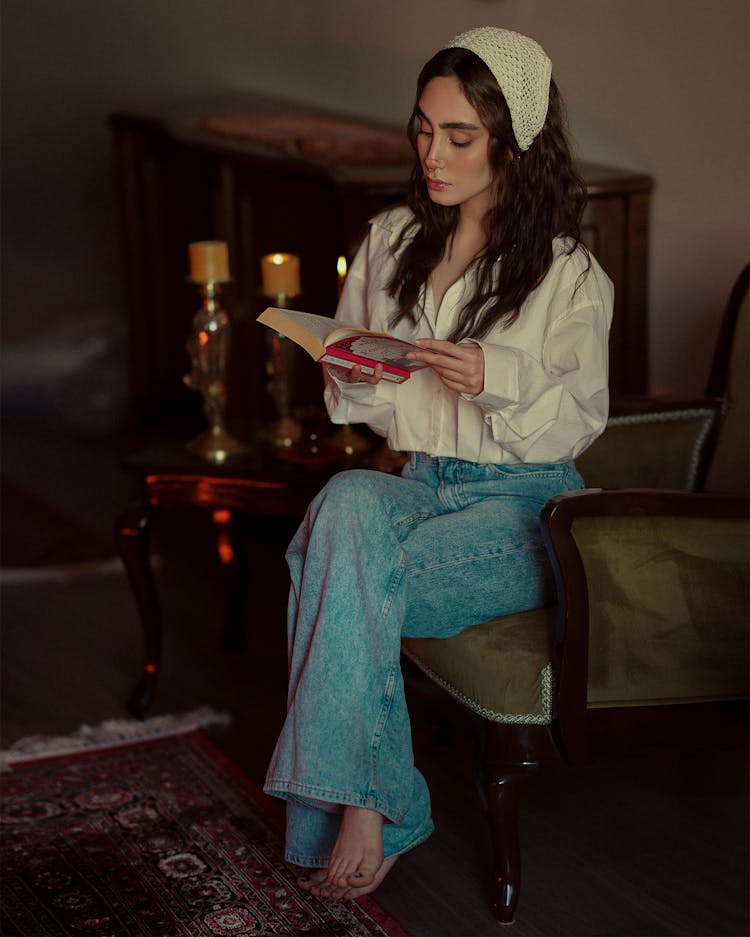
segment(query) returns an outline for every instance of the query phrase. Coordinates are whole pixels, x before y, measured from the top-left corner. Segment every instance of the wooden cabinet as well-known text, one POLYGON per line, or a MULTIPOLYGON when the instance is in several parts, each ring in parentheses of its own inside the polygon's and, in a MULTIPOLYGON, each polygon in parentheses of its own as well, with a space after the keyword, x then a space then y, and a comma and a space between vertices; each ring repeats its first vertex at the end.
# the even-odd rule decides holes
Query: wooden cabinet
MULTIPOLYGON (((223 304, 232 315, 234 328, 229 383, 229 420, 236 433, 249 437, 270 414, 265 372, 265 330, 253 321, 267 303, 260 294, 260 256, 280 250, 300 255, 303 292, 299 305, 311 311, 333 314, 337 297, 336 261, 340 254, 351 256, 364 231, 368 217, 403 198, 410 165, 346 165, 255 142, 218 135, 201 127, 199 112, 187 117, 118 113, 109 118, 115 146, 121 213, 123 266, 130 325, 132 399, 135 415, 140 424, 185 431, 200 423, 200 398, 181 383, 189 363, 184 347, 199 300, 195 287, 188 282, 188 242, 214 238, 228 242, 233 281, 223 294, 223 304)), ((611 387, 614 394, 637 394, 647 391, 647 322, 646 283, 650 178, 603 167, 583 166, 591 198, 585 215, 584 238, 615 283, 617 294, 611 351, 611 387)), ((296 402, 318 401, 322 384, 319 368, 302 353, 296 358, 296 402)), ((246 113, 268 113, 277 105, 255 100, 245 105, 246 113)))
POLYGON ((615 284, 615 305, 610 341, 610 390, 613 395, 637 395, 647 393, 649 381, 648 360, 648 312, 647 293, 650 196, 653 181, 650 177, 601 166, 584 164, 580 167, 587 184, 589 198, 582 221, 582 238, 615 284))

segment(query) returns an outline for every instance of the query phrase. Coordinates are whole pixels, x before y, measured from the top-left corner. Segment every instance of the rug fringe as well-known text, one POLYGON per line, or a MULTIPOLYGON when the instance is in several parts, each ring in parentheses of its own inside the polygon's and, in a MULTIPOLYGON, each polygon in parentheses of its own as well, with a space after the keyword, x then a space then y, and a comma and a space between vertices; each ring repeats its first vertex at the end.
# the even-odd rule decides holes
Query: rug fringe
POLYGON ((229 713, 217 711, 205 705, 187 713, 154 716, 144 719, 111 719, 94 726, 83 724, 72 734, 63 736, 33 735, 18 740, 7 749, 0 751, 0 771, 8 770, 11 765, 34 759, 88 751, 128 744, 134 742, 184 734, 199 728, 214 724, 227 725, 232 721, 229 713))

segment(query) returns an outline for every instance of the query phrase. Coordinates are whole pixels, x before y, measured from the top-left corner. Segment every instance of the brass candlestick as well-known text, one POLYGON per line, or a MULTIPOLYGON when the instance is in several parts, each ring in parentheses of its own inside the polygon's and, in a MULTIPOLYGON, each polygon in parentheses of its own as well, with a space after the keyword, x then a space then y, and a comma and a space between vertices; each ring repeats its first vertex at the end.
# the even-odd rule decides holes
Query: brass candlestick
MULTIPOLYGON (((272 330, 268 330, 265 337, 267 353, 266 364, 266 373, 268 377, 268 391, 274 406, 276 418, 267 429, 266 436, 275 448, 288 448, 301 438, 302 430, 301 424, 292 415, 292 398, 295 352, 294 344, 282 334, 272 330)), ((288 298, 286 294, 280 293, 272 297, 268 296, 278 308, 288 307, 288 298)))
MULTIPOLYGON (((341 450, 350 458, 358 458, 371 449, 371 441, 348 424, 343 424, 335 433, 332 440, 333 445, 341 450)), ((346 258, 340 255, 337 262, 338 292, 338 301, 341 298, 348 270, 346 258)))
POLYGON ((192 319, 192 331, 186 346, 191 359, 192 369, 183 379, 186 385, 200 392, 203 398, 203 411, 208 423, 208 429, 188 443, 189 450, 213 463, 221 464, 248 451, 248 447, 228 433, 225 426, 226 393, 226 373, 231 335, 231 323, 229 317, 219 304, 218 296, 222 282, 229 282, 226 245, 222 242, 197 242, 190 245, 191 280, 201 287, 202 307, 192 319))
MULTIPOLYGON (((300 438, 302 431, 301 425, 292 415, 292 399, 295 353, 293 343, 278 332, 269 331, 266 335, 266 373, 269 379, 267 388, 275 409, 276 418, 268 428, 265 435, 275 448, 289 448, 300 438)), ((300 261, 298 256, 289 253, 278 252, 264 255, 261 260, 262 295, 278 308, 287 308, 291 300, 298 299, 301 294, 300 281, 300 261)))

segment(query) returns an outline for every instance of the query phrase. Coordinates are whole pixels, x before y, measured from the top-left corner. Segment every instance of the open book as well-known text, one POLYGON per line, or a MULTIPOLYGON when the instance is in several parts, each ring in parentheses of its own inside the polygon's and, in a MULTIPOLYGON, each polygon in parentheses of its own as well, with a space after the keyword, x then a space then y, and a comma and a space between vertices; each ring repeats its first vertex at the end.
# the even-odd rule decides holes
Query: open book
POLYGON ((356 364, 360 365, 364 374, 373 374, 377 363, 383 364, 383 378, 400 384, 408 379, 413 371, 428 367, 424 362, 406 359, 407 352, 420 349, 414 345, 386 334, 361 328, 342 326, 330 318, 294 310, 269 307, 258 317, 257 321, 279 332, 305 349, 316 361, 351 369, 356 364))

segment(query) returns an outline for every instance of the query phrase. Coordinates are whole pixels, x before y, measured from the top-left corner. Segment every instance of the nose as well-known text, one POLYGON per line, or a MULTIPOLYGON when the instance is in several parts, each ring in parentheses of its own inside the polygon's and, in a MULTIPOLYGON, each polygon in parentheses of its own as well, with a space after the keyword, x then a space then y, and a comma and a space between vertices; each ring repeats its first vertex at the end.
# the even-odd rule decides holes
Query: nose
POLYGON ((444 167, 444 159, 441 151, 439 151, 437 139, 433 137, 430 148, 425 159, 425 164, 431 169, 439 169, 444 167))

